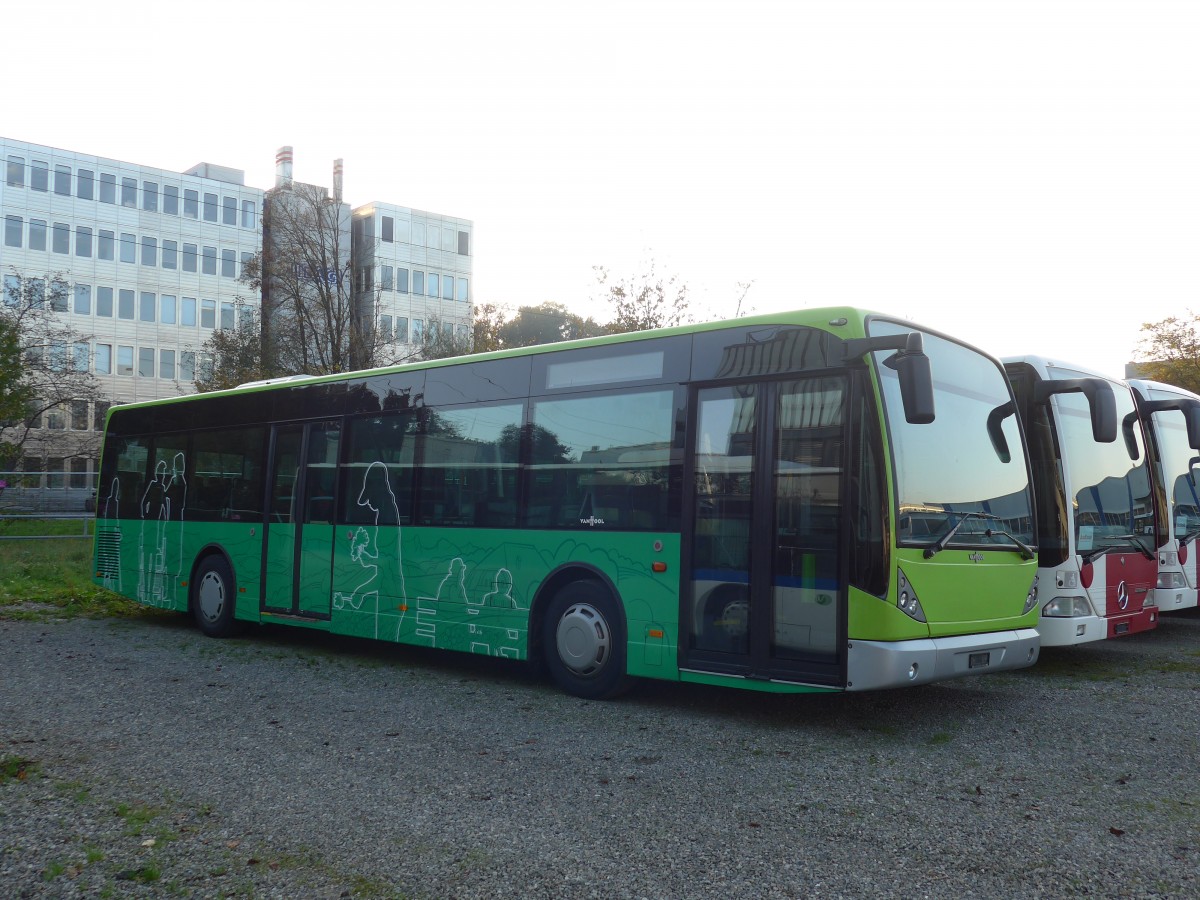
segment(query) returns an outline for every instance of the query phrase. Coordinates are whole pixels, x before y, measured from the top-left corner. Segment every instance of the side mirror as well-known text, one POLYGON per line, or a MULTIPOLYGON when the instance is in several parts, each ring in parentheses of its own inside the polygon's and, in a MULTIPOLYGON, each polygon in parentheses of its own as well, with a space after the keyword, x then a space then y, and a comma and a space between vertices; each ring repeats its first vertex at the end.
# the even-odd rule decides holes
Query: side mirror
POLYGON ((1183 411, 1184 413, 1189 446, 1195 450, 1200 450, 1200 403, 1193 401, 1183 411))
POLYGON ((911 424, 931 424, 935 418, 935 408, 930 359, 923 353, 923 335, 918 332, 910 332, 905 334, 846 340, 843 344, 843 361, 848 363, 870 352, 893 349, 898 351, 882 363, 897 372, 906 421, 911 424))
POLYGON ((1016 413, 1015 403, 1011 400, 996 407, 989 413, 986 426, 988 434, 994 449, 1002 463, 1007 463, 1011 461, 1011 452, 1004 434, 1002 426, 1003 420, 1016 413))
POLYGON ((1111 443, 1117 439, 1117 424, 1115 395, 1109 382, 1100 378, 1078 378, 1057 380, 1039 381, 1034 392, 1034 402, 1045 402, 1054 394, 1073 392, 1081 392, 1088 400, 1094 441, 1101 443, 1111 443))
POLYGON ((1136 412, 1131 412, 1125 416, 1122 422, 1122 434, 1126 447, 1129 458, 1135 461, 1139 458, 1139 453, 1134 429, 1138 418, 1136 412))
POLYGON ((1194 491, 1197 485, 1195 474, 1195 469, 1198 463, 1200 465, 1200 456, 1190 458, 1187 476, 1194 491))

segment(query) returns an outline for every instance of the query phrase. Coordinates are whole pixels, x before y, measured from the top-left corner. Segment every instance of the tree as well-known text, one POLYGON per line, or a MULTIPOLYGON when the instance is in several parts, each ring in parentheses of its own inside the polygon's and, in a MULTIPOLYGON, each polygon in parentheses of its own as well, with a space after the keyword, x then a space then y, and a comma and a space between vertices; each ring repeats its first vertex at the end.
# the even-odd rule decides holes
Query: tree
POLYGON ((457 333, 452 322, 444 324, 437 316, 429 316, 426 321, 420 351, 420 358, 424 360, 432 360, 469 355, 472 351, 471 341, 467 336, 457 333))
POLYGON ((239 311, 236 327, 215 330, 203 344, 201 357, 205 362, 198 367, 194 384, 197 391, 202 392, 232 388, 245 383, 273 377, 263 366, 262 349, 261 317, 256 309, 243 307, 239 311))
POLYGON ((494 304, 489 303, 475 306, 472 311, 472 332, 471 353, 483 353, 503 349, 501 330, 505 322, 502 311, 494 304))
POLYGON ((602 266, 594 266, 598 284, 603 291, 599 301, 611 304, 613 316, 607 327, 608 333, 624 333, 679 325, 691 321, 686 284, 680 283, 675 276, 663 277, 657 273, 655 261, 651 258, 643 275, 614 281, 608 269, 602 266))
POLYGON ((268 193, 264 205, 264 251, 243 270, 243 282, 252 288, 260 286, 263 302, 262 329, 262 368, 267 377, 288 374, 330 374, 370 367, 381 362, 380 351, 391 344, 391 336, 384 337, 374 328, 379 294, 370 282, 372 269, 367 263, 370 249, 363 239, 352 243, 350 207, 321 187, 297 182, 268 193))
POLYGON ((14 470, 35 440, 41 453, 68 458, 98 458, 99 434, 90 427, 89 405, 106 400, 97 380, 90 372, 90 336, 78 333, 58 316, 68 310, 70 287, 61 272, 46 276, 28 276, 12 267, 4 279, 3 298, 0 304, 0 470, 14 470))
POLYGON ((1185 317, 1172 316, 1157 322, 1144 323, 1141 328, 1143 336, 1136 354, 1140 368, 1147 378, 1175 385, 1200 394, 1200 315, 1189 311, 1185 317))
POLYGON ((563 305, 547 301, 537 306, 521 306, 513 318, 503 323, 499 328, 500 347, 506 348, 530 346, 601 335, 606 333, 605 327, 597 323, 590 317, 585 319, 571 312, 563 305))

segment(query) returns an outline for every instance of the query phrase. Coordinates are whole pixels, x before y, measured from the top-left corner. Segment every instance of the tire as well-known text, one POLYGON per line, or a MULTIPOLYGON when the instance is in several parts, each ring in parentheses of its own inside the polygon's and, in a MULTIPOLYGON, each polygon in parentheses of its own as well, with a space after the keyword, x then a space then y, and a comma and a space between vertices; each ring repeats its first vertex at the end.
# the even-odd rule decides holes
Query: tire
POLYGON ((234 618, 236 591, 236 585, 230 566, 222 555, 210 555, 200 563, 192 583, 191 605, 196 622, 203 633, 211 637, 227 637, 240 633, 242 624, 234 618))
POLYGON ((742 654, 748 652, 749 644, 748 622, 750 610, 748 593, 744 585, 730 583, 717 586, 705 601, 705 614, 703 626, 703 649, 742 654))
POLYGON ((627 691, 633 682, 626 674, 626 636, 621 610, 610 592, 596 581, 581 580, 568 584, 552 598, 543 621, 543 649, 547 666, 557 684, 566 692, 587 699, 609 699, 627 691))

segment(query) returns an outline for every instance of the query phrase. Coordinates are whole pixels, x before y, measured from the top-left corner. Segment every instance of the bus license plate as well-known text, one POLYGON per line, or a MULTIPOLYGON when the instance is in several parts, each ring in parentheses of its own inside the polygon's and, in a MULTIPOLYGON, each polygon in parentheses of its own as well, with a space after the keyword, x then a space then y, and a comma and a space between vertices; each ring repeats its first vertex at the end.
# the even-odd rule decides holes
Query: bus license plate
POLYGON ((1130 626, 1128 622, 1124 622, 1120 623, 1117 623, 1115 627, 1115 634, 1120 635, 1128 633, 1130 626))
POLYGON ((990 665, 990 651, 970 653, 968 663, 970 669, 986 667, 990 665))

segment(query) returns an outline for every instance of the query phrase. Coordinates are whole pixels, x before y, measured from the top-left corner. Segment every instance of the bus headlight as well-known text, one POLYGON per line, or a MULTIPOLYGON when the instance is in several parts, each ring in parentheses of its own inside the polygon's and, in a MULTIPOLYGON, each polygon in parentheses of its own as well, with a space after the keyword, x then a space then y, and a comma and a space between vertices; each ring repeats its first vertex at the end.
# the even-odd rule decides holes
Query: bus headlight
POLYGON ((1163 590, 1175 590, 1184 588, 1186 585, 1183 573, 1178 571, 1170 572, 1164 572, 1160 571, 1157 578, 1156 588, 1163 590))
POLYGON ((1039 580, 1037 575, 1035 575, 1027 595, 1023 610, 1022 615, 1026 615, 1036 607, 1038 596, 1038 584, 1039 580))
POLYGON ((897 604, 900 610, 915 620, 921 622, 927 621, 919 600, 907 578, 902 570, 898 570, 898 587, 897 604))
POLYGON ((1047 617, 1085 617, 1093 614, 1088 600, 1084 597, 1064 597, 1060 596, 1054 598, 1043 607, 1041 615, 1047 617))

